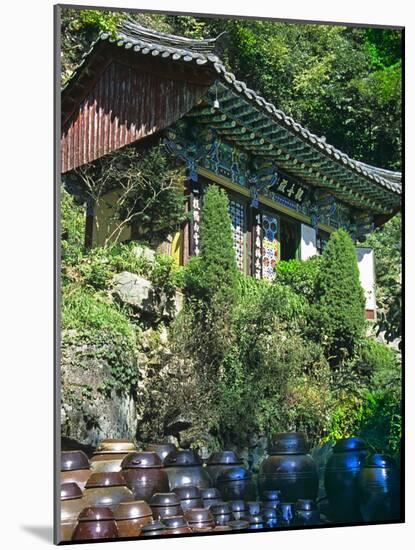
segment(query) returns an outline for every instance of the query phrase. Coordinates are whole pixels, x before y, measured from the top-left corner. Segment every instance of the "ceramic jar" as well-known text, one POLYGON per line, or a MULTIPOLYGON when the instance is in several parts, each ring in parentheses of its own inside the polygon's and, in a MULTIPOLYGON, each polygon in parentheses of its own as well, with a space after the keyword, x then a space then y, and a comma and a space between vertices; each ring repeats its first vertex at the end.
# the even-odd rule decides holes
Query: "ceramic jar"
POLYGON ((281 524, 287 526, 289 526, 293 524, 295 520, 295 512, 296 514, 295 504, 293 503, 286 502, 282 502, 280 506, 281 514, 281 524))
POLYGON ((282 498, 287 502, 293 502, 303 498, 314 500, 316 499, 318 490, 318 477, 317 468, 312 458, 308 453, 309 449, 304 434, 292 432, 280 433, 276 435, 273 443, 269 449, 269 456, 261 463, 258 478, 261 495, 264 491, 277 490, 281 491, 282 498))
POLYGON ((169 492, 169 484, 167 475, 162 466, 161 458, 154 452, 134 452, 128 454, 123 460, 121 464, 122 472, 128 486, 134 494, 134 498, 138 500, 146 500, 148 503, 154 493, 169 492))
POLYGON ((220 493, 217 488, 205 488, 207 489, 202 489, 201 492, 203 503, 203 507, 208 508, 213 505, 217 504, 221 501, 221 497, 220 493))
POLYGON ((265 522, 263 516, 259 514, 254 514, 256 515, 252 515, 248 516, 247 521, 249 525, 249 529, 252 530, 259 530, 264 528, 265 526, 265 522))
POLYGON ((161 443, 159 444, 155 443, 151 443, 146 446, 145 451, 154 452, 158 455, 162 462, 164 461, 168 454, 172 452, 177 451, 177 446, 171 443, 161 443))
POLYGON ((83 490, 85 486, 86 482, 89 478, 92 472, 91 472, 89 460, 86 454, 80 450, 73 451, 63 451, 61 454, 61 471, 60 478, 61 484, 66 483, 77 483, 79 487, 83 490))
POLYGON ((232 514, 234 520, 239 520, 244 518, 248 513, 247 506, 244 500, 235 500, 229 502, 232 514))
POLYGON ((206 470, 202 465, 202 461, 195 451, 187 449, 189 450, 181 450, 172 452, 165 458, 164 462, 165 470, 168 476, 169 480, 170 489, 183 486, 190 485, 198 487, 199 489, 208 488, 212 486, 211 480, 206 470))
POLYGON ((226 450, 218 452, 215 452, 210 455, 205 464, 206 470, 215 486, 217 478, 220 473, 236 466, 243 466, 243 462, 233 451, 226 450))
POLYGON ((108 507, 87 507, 80 513, 77 524, 72 537, 72 541, 84 541, 102 539, 113 539, 118 538, 118 531, 113 512, 108 507))
POLYGON ((320 515, 316 505, 314 501, 309 500, 305 499, 299 499, 296 504, 295 523, 299 525, 315 525, 320 523, 320 515))
POLYGON ((121 472, 96 472, 91 475, 85 486, 84 495, 85 505, 95 507, 107 507, 114 510, 120 502, 130 502, 134 500, 133 494, 127 486, 124 478, 121 472))
POLYGON ((400 520, 400 476, 399 471, 394 460, 386 455, 378 454, 374 454, 366 459, 363 463, 358 478, 358 483, 360 502, 360 509, 362 517, 365 522, 395 520, 400 520))
POLYGON ((142 527, 148 523, 153 519, 151 509, 147 503, 143 500, 136 500, 138 501, 122 502, 118 504, 114 511, 114 517, 116 521, 120 539, 121 538, 128 537, 136 537, 140 535, 142 527))
POLYGON ((153 517, 156 520, 160 519, 161 520, 168 517, 175 516, 183 516, 183 511, 180 505, 180 500, 178 496, 174 493, 155 493, 150 500, 150 506, 152 511, 153 517))
POLYGON ((279 519, 280 519, 278 515, 277 510, 274 508, 262 508, 261 510, 261 514, 264 520, 265 526, 269 528, 273 528, 278 526, 280 522, 279 519))
POLYGON ((171 535, 192 533, 192 530, 187 521, 183 516, 174 516, 168 517, 163 519, 162 522, 165 526, 165 535, 171 535))
POLYGON ((236 466, 221 472, 217 478, 216 485, 225 501, 242 499, 243 500, 254 500, 256 497, 256 486, 252 478, 252 474, 248 470, 241 466, 236 466))
POLYGON ((80 512, 83 508, 82 497, 82 492, 79 486, 75 482, 61 484, 60 501, 61 501, 60 506, 60 525, 61 541, 66 541, 71 540, 73 532, 76 526, 80 512))
POLYGON ((195 509, 187 510, 184 514, 184 516, 187 521, 193 532, 200 532, 211 531, 215 526, 214 518, 210 510, 206 508, 193 508, 195 509))
POLYGON ((324 483, 329 505, 329 513, 332 521, 341 522, 357 522, 362 520, 359 505, 359 491, 357 481, 362 464, 367 454, 367 449, 365 444, 359 437, 352 437, 340 440, 336 443, 326 465, 324 479, 324 483))
POLYGON ((229 522, 228 526, 231 527, 232 531, 246 530, 249 529, 249 524, 247 521, 243 520, 234 520, 230 522, 229 522))
POLYGON ((201 495, 201 490, 194 486, 184 486, 180 487, 173 488, 173 492, 176 493, 180 500, 180 504, 183 512, 189 509, 196 508, 200 508, 204 506, 203 501, 201 495))
POLYGON ((155 536, 164 535, 165 533, 165 528, 164 524, 160 521, 152 520, 142 527, 141 532, 141 536, 144 537, 151 537, 155 536))
POLYGON ((254 501, 248 501, 246 503, 248 514, 251 516, 255 516, 261 513, 262 502, 254 501))
POLYGON ((214 518, 215 524, 218 526, 224 526, 228 524, 233 518, 231 509, 228 503, 222 503, 217 504, 210 507, 210 510, 214 518))
POLYGON ((127 439, 103 439, 98 445, 91 459, 91 469, 95 472, 118 472, 121 468, 121 462, 128 453, 133 452, 137 450, 136 445, 131 441, 127 439))

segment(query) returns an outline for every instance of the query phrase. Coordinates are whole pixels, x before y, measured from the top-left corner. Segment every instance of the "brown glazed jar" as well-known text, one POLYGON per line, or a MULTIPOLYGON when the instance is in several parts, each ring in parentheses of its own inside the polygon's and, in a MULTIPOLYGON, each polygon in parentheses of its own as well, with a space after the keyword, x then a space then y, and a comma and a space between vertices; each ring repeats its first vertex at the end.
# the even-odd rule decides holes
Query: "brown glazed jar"
POLYGON ((131 441, 127 439, 103 439, 98 445, 91 459, 91 469, 95 472, 118 472, 121 468, 121 462, 128 453, 136 451, 137 449, 136 445, 131 441))
POLYGON ((214 518, 210 510, 206 508, 194 508, 185 512, 184 516, 187 521, 193 532, 206 532, 211 531, 215 527, 215 523, 214 518))
POLYGON ((248 470, 241 466, 237 466, 223 471, 218 475, 216 485, 225 501, 238 500, 243 500, 248 501, 256 499, 256 485, 252 479, 252 475, 248 470))
POLYGON ((129 537, 136 537, 140 535, 142 527, 152 520, 152 511, 148 504, 143 500, 136 500, 138 501, 126 502, 122 502, 114 509, 114 517, 116 521, 120 538, 129 537))
POLYGON ((218 489, 213 487, 211 488, 202 489, 201 491, 203 503, 203 507, 208 508, 212 506, 217 504, 222 501, 221 495, 218 489))
POLYGON ((179 497, 181 507, 184 513, 187 510, 194 508, 200 508, 204 506, 203 501, 201 495, 201 490, 194 486, 185 486, 173 488, 173 492, 179 497))
POLYGON ((151 443, 146 446, 145 451, 154 452, 158 455, 162 462, 164 461, 168 454, 172 452, 177 451, 177 446, 171 443, 161 443, 159 444, 155 443, 151 443))
POLYGON ((73 541, 84 541, 102 539, 113 539, 118 538, 118 530, 113 513, 109 508, 103 507, 88 507, 83 509, 79 516, 78 523, 74 531, 72 538, 73 541))
POLYGON ((179 497, 174 493, 155 493, 150 500, 150 505, 152 512, 153 518, 156 520, 162 520, 169 517, 174 516, 182 516, 183 512, 180 503, 179 497))
POLYGON ((61 541, 66 541, 71 540, 73 532, 76 526, 80 512, 83 508, 82 497, 82 492, 79 486, 75 483, 71 482, 72 483, 66 483, 61 485, 60 502, 60 515, 61 519, 60 523, 61 529, 61 541))
POLYGON ((138 500, 145 500, 149 502, 154 493, 169 492, 169 484, 168 477, 163 468, 161 460, 155 452, 137 452, 129 453, 123 460, 121 464, 122 472, 128 486, 134 494, 134 498, 138 500))
POLYGON ((233 451, 227 450, 223 450, 225 451, 215 452, 210 455, 205 464, 206 471, 208 472, 211 479, 214 485, 216 484, 217 478, 219 474, 228 469, 232 468, 236 466, 243 466, 243 462, 233 451))
POLYGON ((79 487, 83 490, 87 481, 91 474, 90 464, 87 456, 82 450, 76 450, 74 451, 65 451, 61 452, 61 473, 60 478, 61 484, 66 483, 77 483, 79 487))
POLYGON ((181 450, 172 452, 165 458, 164 462, 165 470, 169 479, 169 484, 171 489, 178 487, 190 485, 198 487, 200 489, 208 488, 212 486, 211 480, 206 470, 202 465, 202 461, 195 451, 187 449, 189 450, 181 450))
POLYGON ((144 537, 151 537, 155 536, 164 535, 165 533, 165 528, 164 524, 159 521, 153 520, 144 525, 141 531, 141 536, 144 537))
POLYGON ((217 526, 224 526, 228 524, 233 518, 229 504, 224 502, 222 502, 217 504, 210 507, 210 510, 214 518, 215 524, 217 526))
POLYGON ((358 484, 360 500, 360 510, 364 522, 383 521, 398 521, 400 518, 400 476, 399 471, 395 462, 391 457, 380 454, 375 454, 365 459, 363 463, 358 478, 358 484))
POLYGON ((367 448, 363 440, 357 437, 350 437, 338 441, 333 448, 332 453, 326 464, 324 480, 325 488, 329 503, 330 520, 338 522, 357 522, 362 521, 359 506, 359 492, 357 480, 364 460, 367 455, 367 448))
POLYGON ((85 486, 84 494, 85 506, 100 507, 107 507, 114 510, 120 502, 130 502, 134 500, 133 494, 127 486, 122 473, 118 472, 97 472, 92 474, 85 486))
POLYGON ((182 516, 173 516, 162 519, 162 522, 165 526, 165 535, 184 534, 190 533, 193 531, 188 524, 187 520, 182 516))
POLYGON ((261 463, 258 478, 261 494, 265 491, 276 490, 280 490, 282 499, 288 502, 294 502, 300 499, 307 499, 316 500, 318 489, 318 478, 317 467, 312 458, 308 453, 309 449, 304 433, 290 432, 276 434, 273 442, 269 449, 269 456, 261 463))
POLYGON ((229 503, 231 510, 232 515, 234 520, 238 520, 242 519, 248 515, 248 510, 246 502, 242 500, 234 500, 229 502, 229 503))

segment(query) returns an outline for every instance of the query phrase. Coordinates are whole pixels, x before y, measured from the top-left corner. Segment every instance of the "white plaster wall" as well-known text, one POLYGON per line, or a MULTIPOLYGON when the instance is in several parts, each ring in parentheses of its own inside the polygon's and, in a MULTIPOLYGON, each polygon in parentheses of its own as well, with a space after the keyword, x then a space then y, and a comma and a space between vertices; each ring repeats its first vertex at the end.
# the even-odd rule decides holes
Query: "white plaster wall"
POLYGON ((360 281, 365 293, 366 303, 366 310, 376 310, 375 289, 375 274, 374 253, 372 248, 358 247, 356 250, 360 276, 360 281))
POLYGON ((305 260, 317 254, 316 241, 316 230, 310 226, 301 223, 301 234, 300 255, 300 259, 305 260))

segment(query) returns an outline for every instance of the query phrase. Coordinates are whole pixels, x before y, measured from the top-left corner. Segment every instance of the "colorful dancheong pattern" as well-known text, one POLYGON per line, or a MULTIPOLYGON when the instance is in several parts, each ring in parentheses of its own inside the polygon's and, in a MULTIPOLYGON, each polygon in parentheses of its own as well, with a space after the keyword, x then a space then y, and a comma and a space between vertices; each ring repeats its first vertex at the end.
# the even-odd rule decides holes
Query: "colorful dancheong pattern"
POLYGON ((231 221, 234 246, 236 257, 237 266, 240 271, 244 271, 244 234, 245 216, 245 212, 244 205, 235 201, 229 201, 229 209, 231 221))
POLYGON ((278 220, 274 217, 266 215, 263 215, 262 222, 263 233, 262 248, 262 275, 264 279, 273 280, 275 277, 275 273, 274 269, 278 260, 278 220))

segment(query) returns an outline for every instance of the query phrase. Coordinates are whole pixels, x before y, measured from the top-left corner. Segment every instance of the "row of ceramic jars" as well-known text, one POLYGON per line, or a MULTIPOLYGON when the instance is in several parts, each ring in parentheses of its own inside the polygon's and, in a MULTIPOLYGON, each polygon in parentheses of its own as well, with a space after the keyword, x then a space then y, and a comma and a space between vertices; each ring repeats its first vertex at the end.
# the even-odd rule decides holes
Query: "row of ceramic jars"
POLYGON ((333 452, 327 463, 325 473, 325 487, 329 502, 331 519, 336 522, 351 522, 397 520, 400 515, 400 491, 399 472, 394 461, 390 457, 379 454, 370 455, 364 441, 356 437, 339 440, 333 448, 333 452))

